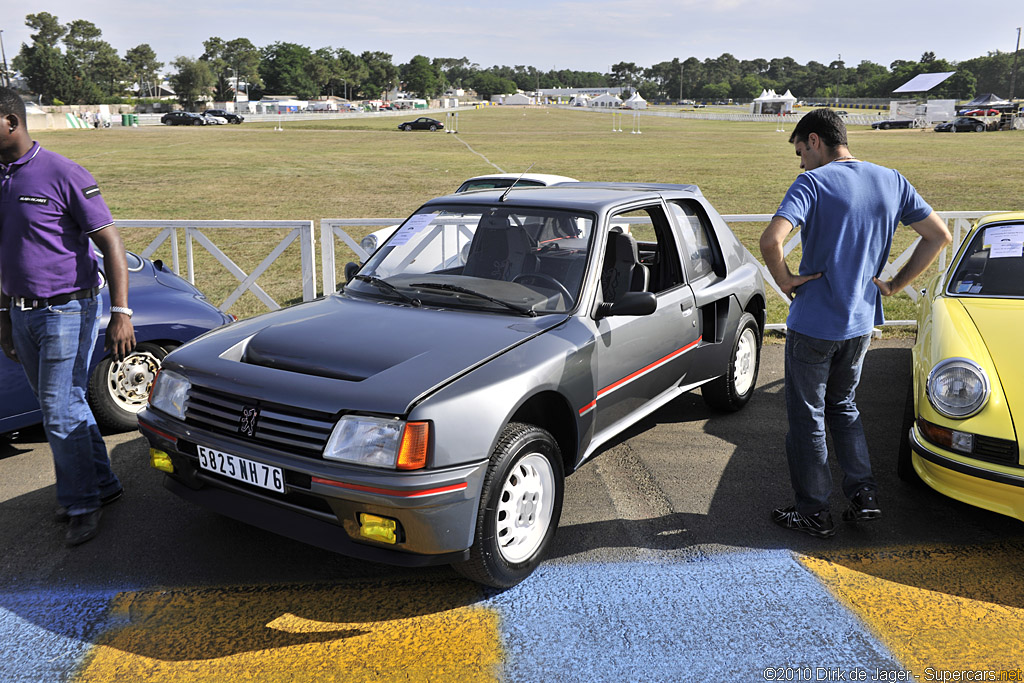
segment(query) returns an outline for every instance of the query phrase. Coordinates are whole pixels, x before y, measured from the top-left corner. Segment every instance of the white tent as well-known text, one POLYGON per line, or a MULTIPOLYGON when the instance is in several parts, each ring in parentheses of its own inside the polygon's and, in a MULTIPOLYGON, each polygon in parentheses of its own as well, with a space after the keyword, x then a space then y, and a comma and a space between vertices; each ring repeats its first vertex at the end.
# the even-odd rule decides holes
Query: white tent
POLYGON ((774 90, 762 90, 762 94, 751 103, 751 113, 756 114, 776 114, 787 113, 791 111, 797 100, 788 89, 783 96, 776 94, 774 90))
POLYGON ((606 93, 592 99, 587 106, 602 108, 618 108, 622 106, 622 100, 618 96, 606 93))
POLYGON ((572 106, 587 106, 590 100, 589 96, 583 93, 579 93, 572 97, 570 104, 572 106))
POLYGON ((623 101, 621 107, 629 109, 647 109, 647 102, 638 92, 634 92, 627 100, 623 101))

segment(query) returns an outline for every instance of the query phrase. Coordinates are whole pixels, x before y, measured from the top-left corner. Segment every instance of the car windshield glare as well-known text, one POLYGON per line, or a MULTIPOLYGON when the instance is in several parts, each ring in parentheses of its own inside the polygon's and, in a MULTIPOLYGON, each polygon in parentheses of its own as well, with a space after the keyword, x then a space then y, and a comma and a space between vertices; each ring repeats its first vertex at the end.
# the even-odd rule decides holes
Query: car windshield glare
MULTIPOLYGON (((594 222, 593 216, 559 210, 500 206, 462 207, 431 206, 411 216, 366 263, 359 274, 381 279, 423 302, 424 306, 447 306, 501 312, 527 311, 531 314, 566 313, 578 302, 586 268, 594 222)), ((362 295, 388 295, 361 279, 346 286, 362 295)))
POLYGON ((1024 298, 1024 223, 1016 222, 986 225, 977 230, 969 246, 964 252, 948 285, 947 293, 960 296, 1024 298))

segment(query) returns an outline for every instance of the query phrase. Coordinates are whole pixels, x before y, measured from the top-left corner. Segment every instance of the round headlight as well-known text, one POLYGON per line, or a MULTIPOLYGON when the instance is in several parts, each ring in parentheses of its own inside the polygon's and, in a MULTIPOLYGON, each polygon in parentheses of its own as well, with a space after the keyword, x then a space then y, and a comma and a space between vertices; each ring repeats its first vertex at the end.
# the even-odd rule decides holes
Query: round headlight
POLYGON ((929 374, 926 387, 929 401, 938 412, 945 416, 959 419, 968 417, 978 412, 986 403, 990 393, 990 383, 984 370, 973 361, 963 358, 950 358, 942 361, 935 365, 929 374))
POLYGON ((370 233, 361 240, 360 245, 365 252, 369 255, 373 253, 377 249, 378 243, 378 239, 376 235, 372 233, 370 233))

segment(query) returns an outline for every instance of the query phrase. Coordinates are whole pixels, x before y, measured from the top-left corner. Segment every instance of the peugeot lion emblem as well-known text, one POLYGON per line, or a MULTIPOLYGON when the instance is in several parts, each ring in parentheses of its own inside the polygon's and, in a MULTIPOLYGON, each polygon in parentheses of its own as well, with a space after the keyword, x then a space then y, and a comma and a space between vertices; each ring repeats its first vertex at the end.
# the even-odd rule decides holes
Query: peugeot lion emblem
POLYGON ((244 406, 242 410, 238 428, 239 433, 243 434, 250 437, 254 437, 259 416, 259 408, 255 406, 244 406))

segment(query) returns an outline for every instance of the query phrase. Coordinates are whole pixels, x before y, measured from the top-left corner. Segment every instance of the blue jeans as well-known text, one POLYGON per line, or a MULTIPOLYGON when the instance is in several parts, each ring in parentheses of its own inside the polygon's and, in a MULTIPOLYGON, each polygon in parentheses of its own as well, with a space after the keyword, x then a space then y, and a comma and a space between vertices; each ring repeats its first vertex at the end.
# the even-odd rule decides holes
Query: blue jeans
POLYGON ((786 438, 787 457, 798 511, 802 514, 811 515, 827 509, 833 483, 828 461, 825 426, 830 430, 838 462, 844 473, 842 486, 845 496, 850 497, 864 486, 875 488, 863 426, 855 401, 855 391, 860 379, 862 364, 870 343, 870 335, 841 341, 822 340, 789 330, 786 339, 785 391, 789 429, 786 438))
POLYGON ((32 389, 42 409, 44 429, 54 458, 58 503, 72 515, 84 514, 100 508, 100 497, 114 493, 122 486, 112 471, 106 447, 86 399, 89 367, 99 327, 99 297, 71 301, 63 305, 24 311, 13 305, 10 313, 14 346, 32 389))

